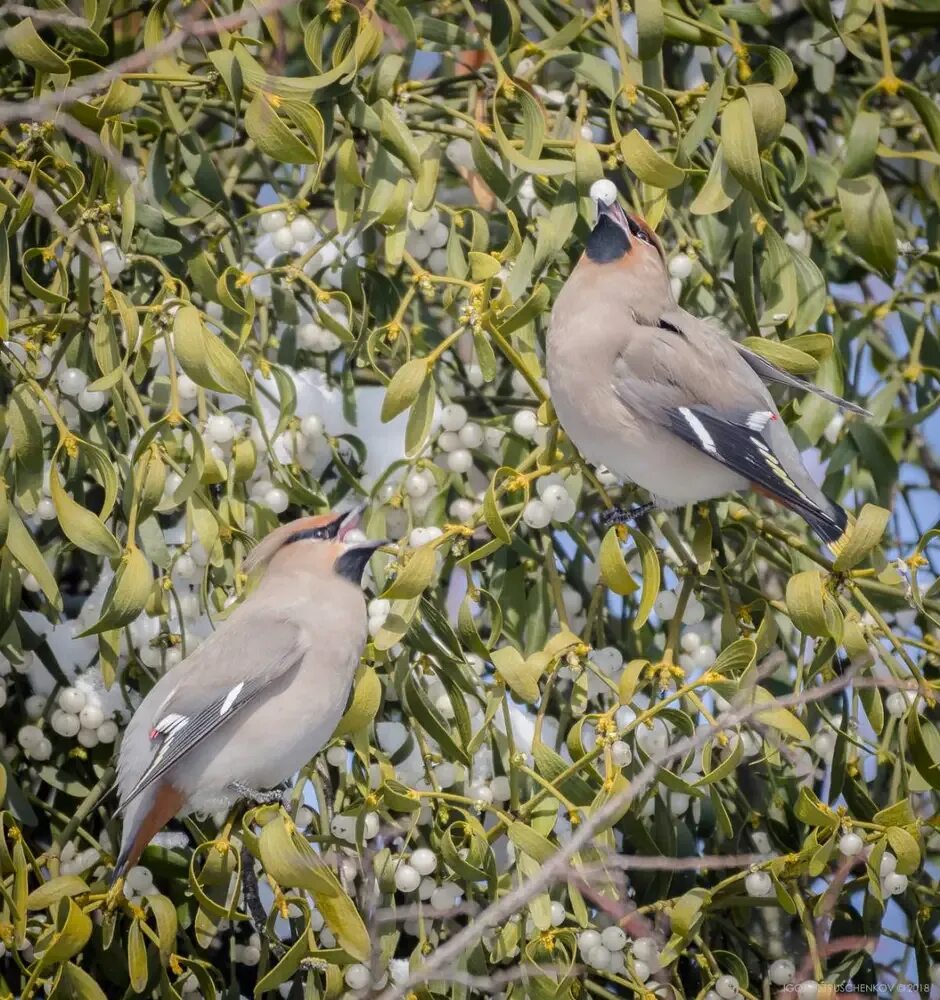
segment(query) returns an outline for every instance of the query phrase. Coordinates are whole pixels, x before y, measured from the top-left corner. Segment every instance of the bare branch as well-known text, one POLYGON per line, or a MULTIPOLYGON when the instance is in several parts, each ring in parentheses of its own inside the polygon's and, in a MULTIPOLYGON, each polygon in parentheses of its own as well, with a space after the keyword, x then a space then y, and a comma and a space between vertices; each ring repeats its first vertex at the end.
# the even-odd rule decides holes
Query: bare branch
MULTIPOLYGON (((483 910, 474 921, 432 952, 421 967, 413 971, 404 982, 390 985, 379 995, 378 1000, 400 1000, 415 986, 429 981, 446 969, 453 969, 461 957, 471 950, 489 928, 501 925, 558 878, 570 871, 570 862, 578 852, 589 845, 596 833, 604 827, 651 784, 660 769, 689 752, 700 748, 719 732, 735 727, 766 710, 766 703, 755 703, 737 708, 733 706, 719 716, 713 724, 703 727, 693 736, 683 738, 660 753, 651 756, 647 764, 621 793, 612 797, 582 823, 573 834, 541 868, 538 873, 483 910)), ((822 699, 851 686, 856 672, 850 669, 840 677, 817 687, 777 699, 776 704, 782 707, 797 706, 822 699)))
POLYGON ((20 171, 8 168, 0 168, 0 179, 8 179, 13 180, 22 187, 25 192, 33 197, 33 210, 48 221, 53 228, 61 235, 69 239, 87 256, 91 259, 100 262, 98 254, 87 242, 76 233, 72 233, 68 226, 59 213, 51 197, 45 191, 38 187, 32 179, 20 171))
POLYGON ((119 60, 101 71, 84 77, 61 90, 49 93, 28 101, 0 103, 0 122, 40 120, 50 117, 62 107, 83 99, 110 86, 114 81, 127 73, 141 72, 151 66, 155 61, 176 51, 189 39, 207 37, 236 30, 276 12, 296 4, 299 0, 268 0, 232 14, 216 18, 195 14, 181 21, 180 26, 155 45, 119 60))
MULTIPOLYGON (((88 22, 83 18, 58 10, 43 11, 29 5, 16 3, 9 3, 0 6, 0 17, 10 16, 24 18, 30 18, 36 25, 59 25, 80 28, 87 28, 88 22)), ((3 36, 0 36, 0 43, 3 43, 3 36)))

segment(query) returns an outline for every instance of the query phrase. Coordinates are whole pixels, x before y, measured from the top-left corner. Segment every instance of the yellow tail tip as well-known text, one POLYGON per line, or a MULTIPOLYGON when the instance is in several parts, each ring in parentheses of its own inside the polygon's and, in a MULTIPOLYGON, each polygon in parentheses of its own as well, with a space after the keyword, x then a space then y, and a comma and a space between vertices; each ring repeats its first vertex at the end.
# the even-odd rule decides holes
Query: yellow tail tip
POLYGON ((844 549, 848 539, 854 528, 856 521, 855 517, 850 514, 848 514, 846 527, 841 536, 834 541, 827 543, 827 546, 834 556, 838 557, 844 549))

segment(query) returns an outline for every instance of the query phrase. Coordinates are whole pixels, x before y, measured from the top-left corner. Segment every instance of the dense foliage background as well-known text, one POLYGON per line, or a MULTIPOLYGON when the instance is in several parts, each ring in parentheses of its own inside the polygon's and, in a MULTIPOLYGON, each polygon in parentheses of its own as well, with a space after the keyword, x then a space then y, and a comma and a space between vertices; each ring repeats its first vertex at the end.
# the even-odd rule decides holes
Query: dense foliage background
POLYGON ((0 483, 0 714, 4 736, 0 824, 0 994, 17 998, 332 996, 372 990, 379 996, 756 997, 796 989, 808 1000, 850 980, 861 987, 940 980, 938 654, 937 499, 937 251, 940 145, 936 0, 563 2, 552 0, 393 2, 42 0, 2 6, 0 241, 0 483), (590 184, 606 173, 663 237, 680 300, 783 365, 870 407, 873 418, 843 417, 823 399, 794 396, 783 413, 829 493, 862 516, 835 562, 795 518, 751 495, 652 517, 630 532, 601 529, 598 515, 621 488, 579 459, 556 424, 541 371, 549 308, 591 225, 590 184), (177 823, 147 852, 119 900, 105 898, 119 827, 107 790, 121 726, 156 676, 182 658, 245 589, 244 553, 280 519, 353 501, 368 498, 367 532, 398 540, 373 561, 370 639, 349 711, 329 751, 303 773, 283 805, 177 823), (253 926, 240 893, 243 868, 255 867, 267 926, 253 926))

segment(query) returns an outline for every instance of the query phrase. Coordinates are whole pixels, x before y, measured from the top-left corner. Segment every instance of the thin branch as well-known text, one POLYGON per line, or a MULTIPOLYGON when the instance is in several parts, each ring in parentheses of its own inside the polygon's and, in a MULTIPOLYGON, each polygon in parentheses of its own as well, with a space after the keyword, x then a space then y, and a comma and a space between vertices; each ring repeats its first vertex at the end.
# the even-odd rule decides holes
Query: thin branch
POLYGON ((188 39, 208 37, 236 30, 294 4, 298 0, 268 0, 242 11, 213 19, 199 15, 193 15, 181 21, 179 26, 157 44, 119 60, 100 72, 88 75, 61 90, 49 93, 28 101, 0 103, 0 122, 44 119, 51 116, 62 107, 80 100, 108 87, 117 79, 127 73, 141 72, 156 61, 177 51, 188 39))
MULTIPOLYGON (((590 845, 596 833, 605 827, 652 783, 660 769, 691 751, 696 751, 721 731, 735 727, 766 710, 766 704, 758 702, 723 712, 713 724, 701 728, 695 735, 683 738, 652 757, 630 785, 611 798, 581 824, 573 834, 542 867, 539 872, 482 911, 474 921, 432 952, 421 966, 412 972, 404 982, 390 985, 378 995, 378 1000, 401 1000, 416 986, 436 978, 444 970, 453 969, 460 958, 471 950, 489 928, 500 926, 558 878, 570 871, 570 862, 578 852, 590 845)), ((781 707, 792 707, 823 699, 851 685, 857 671, 847 671, 844 675, 817 687, 777 699, 776 704, 781 707)))

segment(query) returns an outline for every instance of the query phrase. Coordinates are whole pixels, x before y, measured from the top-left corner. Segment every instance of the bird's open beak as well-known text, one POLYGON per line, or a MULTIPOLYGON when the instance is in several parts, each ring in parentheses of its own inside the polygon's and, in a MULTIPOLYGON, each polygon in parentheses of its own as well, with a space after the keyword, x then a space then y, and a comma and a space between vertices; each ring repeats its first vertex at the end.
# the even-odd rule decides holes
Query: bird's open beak
POLYGON ((360 527, 361 523, 361 516, 365 508, 365 504, 359 504, 347 511, 341 518, 337 534, 337 540, 343 542, 347 534, 351 531, 360 527))
POLYGON ((629 243, 631 235, 629 224, 626 214, 620 205, 616 200, 609 204, 606 203, 600 199, 596 199, 595 202, 597 213, 597 223, 604 217, 609 219, 621 228, 626 235, 629 243))
POLYGON ((362 514, 366 507, 366 503, 361 503, 349 510, 341 519, 336 540, 353 548, 362 549, 369 548, 376 549, 388 543, 389 539, 368 539, 360 541, 347 542, 346 537, 351 531, 361 528, 362 514))

